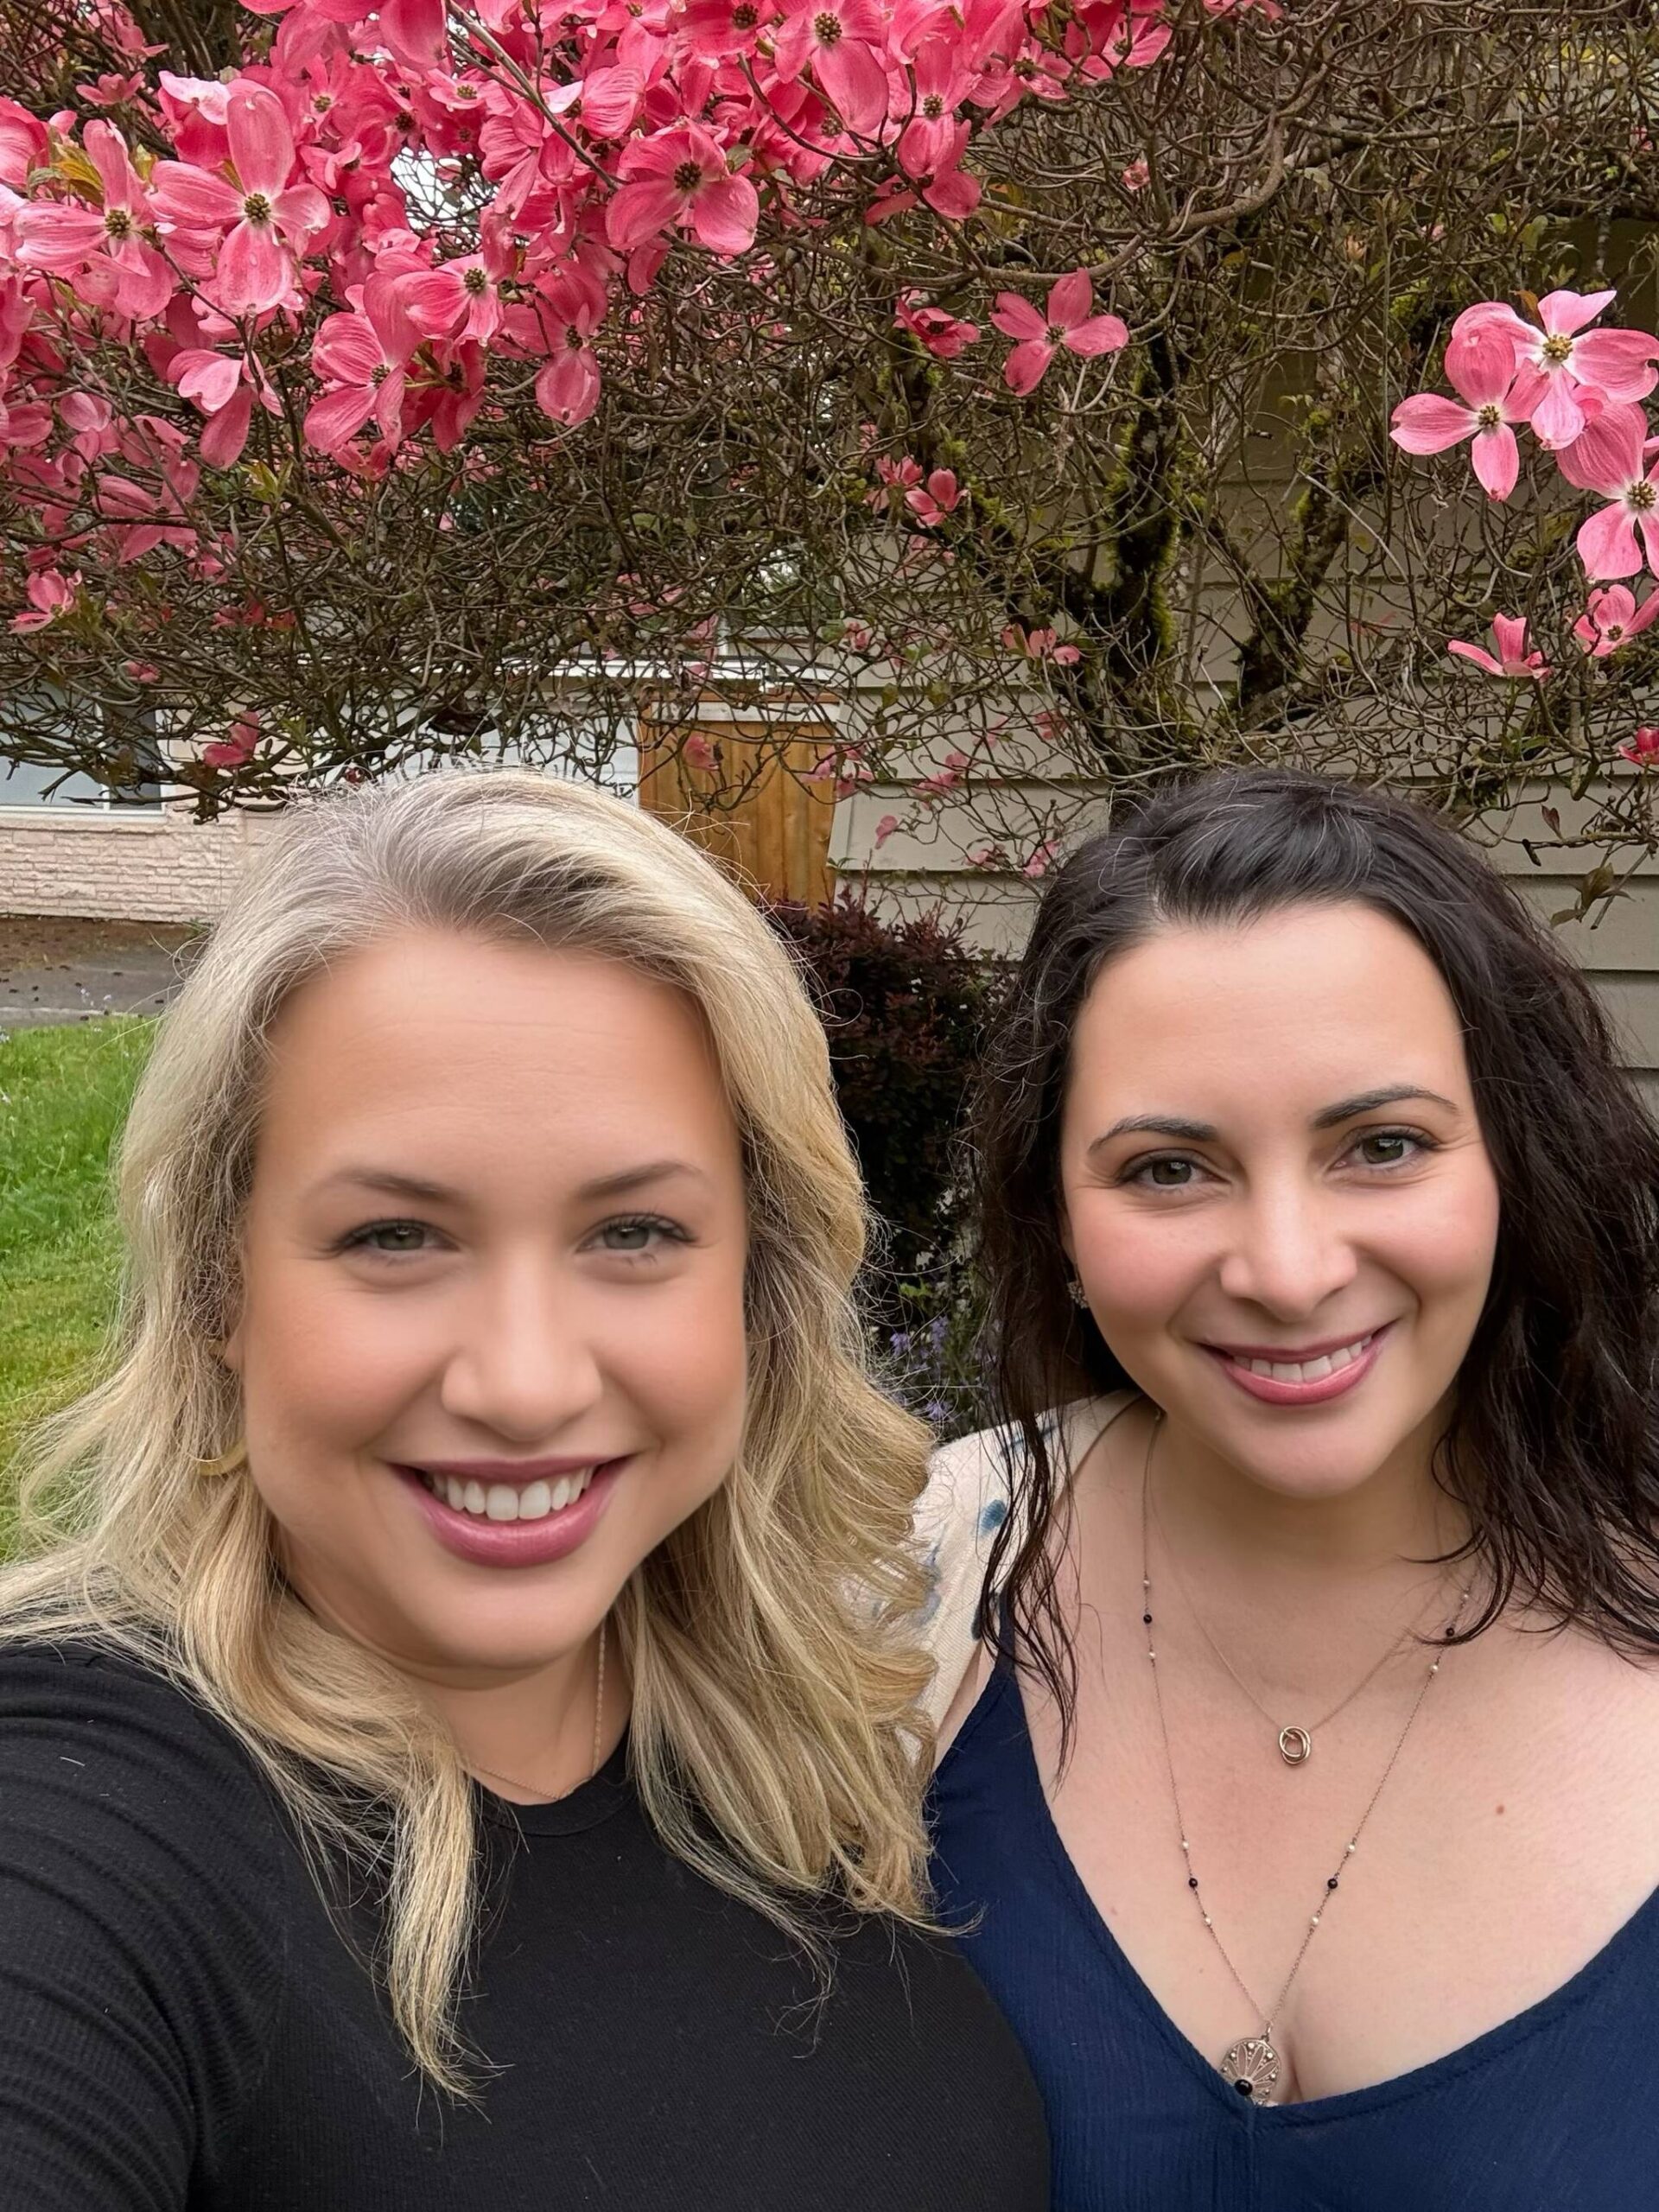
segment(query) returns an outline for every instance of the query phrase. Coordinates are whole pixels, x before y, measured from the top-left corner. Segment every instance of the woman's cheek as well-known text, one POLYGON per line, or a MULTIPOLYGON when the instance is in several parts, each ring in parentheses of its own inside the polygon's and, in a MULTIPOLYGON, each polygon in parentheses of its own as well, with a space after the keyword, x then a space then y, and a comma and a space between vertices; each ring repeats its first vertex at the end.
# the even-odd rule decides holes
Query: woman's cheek
POLYGON ((1114 1326, 1127 1335, 1144 1336, 1166 1327, 1215 1264, 1213 1237, 1196 1218, 1154 1220, 1128 1217, 1113 1205, 1084 1203, 1073 1214, 1075 1256, 1078 1274, 1089 1287, 1096 1319, 1109 1338, 1114 1326))

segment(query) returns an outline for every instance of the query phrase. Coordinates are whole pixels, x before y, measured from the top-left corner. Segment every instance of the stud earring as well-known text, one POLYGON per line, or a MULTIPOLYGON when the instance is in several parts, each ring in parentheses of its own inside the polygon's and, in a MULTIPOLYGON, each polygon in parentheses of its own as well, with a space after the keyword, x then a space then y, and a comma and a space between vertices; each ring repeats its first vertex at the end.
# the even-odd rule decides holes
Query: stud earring
POLYGON ((228 1452, 215 1458, 194 1460, 194 1471, 202 1478, 215 1478, 233 1474, 247 1465, 248 1452, 245 1440, 240 1437, 228 1452))
POLYGON ((1079 1279, 1074 1277, 1068 1280, 1067 1293, 1073 1304, 1079 1308, 1086 1310, 1089 1305, 1088 1294, 1079 1279))

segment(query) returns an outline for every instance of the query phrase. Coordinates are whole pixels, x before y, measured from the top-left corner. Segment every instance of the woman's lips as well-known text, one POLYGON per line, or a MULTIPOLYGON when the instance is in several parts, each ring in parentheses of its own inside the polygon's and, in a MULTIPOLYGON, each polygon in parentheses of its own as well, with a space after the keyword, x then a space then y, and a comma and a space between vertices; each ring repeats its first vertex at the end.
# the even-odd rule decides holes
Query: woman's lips
POLYGON ((437 1541, 452 1554, 474 1564, 499 1567, 534 1567, 563 1558, 583 1543, 601 1518, 628 1459, 623 1458, 599 1464, 582 1493, 571 1503, 539 1518, 522 1521, 493 1520, 456 1509, 432 1492, 419 1470, 399 1465, 393 1469, 437 1541))
POLYGON ((1257 1356, 1252 1366, 1249 1357, 1210 1345, 1204 1347, 1234 1384, 1262 1403, 1287 1408, 1322 1405, 1356 1389, 1373 1369, 1391 1323, 1332 1351, 1297 1362, 1257 1356), (1302 1379, 1255 1371, 1263 1363, 1279 1366, 1300 1366, 1305 1371, 1302 1379), (1322 1368, 1326 1371, 1308 1376, 1305 1370, 1322 1368))

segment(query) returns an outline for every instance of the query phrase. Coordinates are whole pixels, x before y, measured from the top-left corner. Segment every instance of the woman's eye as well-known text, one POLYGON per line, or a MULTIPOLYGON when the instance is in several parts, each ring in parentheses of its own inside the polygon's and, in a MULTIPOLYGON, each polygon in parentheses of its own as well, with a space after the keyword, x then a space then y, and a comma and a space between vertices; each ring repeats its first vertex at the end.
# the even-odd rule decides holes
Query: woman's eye
POLYGON ((607 1223, 597 1233, 595 1242, 607 1251, 629 1256, 652 1255, 664 1242, 686 1242, 685 1234, 673 1224, 659 1217, 640 1217, 607 1223))
POLYGON ((1403 1164, 1427 1148, 1425 1140, 1411 1132, 1402 1130, 1383 1130, 1366 1134, 1357 1141, 1355 1150, 1363 1164, 1369 1166, 1390 1167, 1403 1164))
POLYGON ((1148 1160, 1132 1169, 1127 1179, 1147 1187, 1162 1190, 1178 1190, 1192 1186, 1197 1179, 1198 1163, 1185 1158, 1168 1156, 1148 1160))
POLYGON ((369 1224, 352 1232, 344 1241, 342 1249, 366 1250, 394 1255, 406 1255, 426 1249, 432 1232, 423 1224, 409 1221, 387 1221, 369 1224))

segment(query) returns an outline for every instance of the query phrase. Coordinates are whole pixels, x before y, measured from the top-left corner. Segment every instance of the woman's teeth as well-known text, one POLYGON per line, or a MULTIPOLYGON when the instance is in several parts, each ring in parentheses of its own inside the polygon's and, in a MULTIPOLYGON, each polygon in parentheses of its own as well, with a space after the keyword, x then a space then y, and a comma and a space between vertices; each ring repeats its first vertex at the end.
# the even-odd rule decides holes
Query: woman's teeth
POLYGON ((1321 1380, 1354 1363, 1369 1349, 1376 1332, 1330 1353, 1304 1363, 1270 1362, 1261 1358, 1234 1357, 1234 1363, 1256 1375, 1286 1382, 1310 1382, 1321 1380))
POLYGON ((591 1481, 596 1468, 590 1466, 550 1484, 541 1479, 523 1486, 429 1475, 419 1470, 421 1480, 428 1490, 454 1510, 497 1522, 539 1520, 565 1508, 582 1496, 591 1481))

